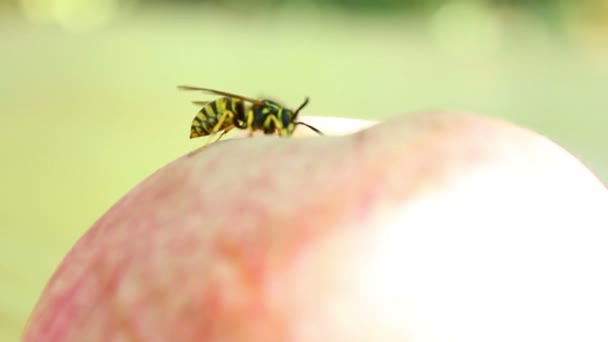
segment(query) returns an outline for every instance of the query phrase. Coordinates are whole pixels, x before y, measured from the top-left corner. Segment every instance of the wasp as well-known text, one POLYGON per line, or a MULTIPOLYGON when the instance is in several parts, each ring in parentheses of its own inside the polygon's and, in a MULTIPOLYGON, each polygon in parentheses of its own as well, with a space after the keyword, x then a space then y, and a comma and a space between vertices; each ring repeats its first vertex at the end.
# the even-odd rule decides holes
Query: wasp
POLYGON ((201 91, 217 95, 224 96, 213 101, 193 101, 194 104, 203 106, 191 122, 190 139, 206 136, 210 136, 207 145, 215 133, 222 132, 215 142, 219 140, 230 131, 235 128, 249 131, 249 137, 256 131, 263 131, 266 136, 276 133, 280 136, 291 136, 294 132, 297 125, 304 125, 320 135, 324 134, 316 128, 303 122, 297 121, 299 112, 309 103, 309 97, 305 98, 304 102, 294 111, 274 101, 266 99, 259 100, 218 90, 182 85, 178 89, 201 91))

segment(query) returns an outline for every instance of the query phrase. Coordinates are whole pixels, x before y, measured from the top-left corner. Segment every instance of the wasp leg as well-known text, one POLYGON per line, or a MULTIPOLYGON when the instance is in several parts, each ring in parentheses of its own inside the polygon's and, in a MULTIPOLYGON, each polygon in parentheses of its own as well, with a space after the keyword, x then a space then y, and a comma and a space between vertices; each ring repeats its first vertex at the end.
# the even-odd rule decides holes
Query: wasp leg
POLYGON ((246 112, 245 116, 245 120, 241 123, 246 126, 242 128, 248 128, 248 136, 250 139, 253 135, 255 131, 254 124, 254 120, 255 118, 253 110, 251 110, 251 109, 246 112))
POLYGON ((254 136, 253 135, 255 131, 255 128, 254 130, 253 125, 249 125, 248 133, 248 137, 250 138, 254 136))
POLYGON ((211 139, 213 136, 214 135, 209 135, 209 136, 206 142, 203 146, 206 146, 210 144, 211 143, 211 139))
MULTIPOLYGON (((276 130, 279 136, 287 136, 288 134, 285 127, 284 128, 278 118, 273 116, 274 117, 268 117, 269 121, 273 121, 274 123, 275 130, 276 130)), ((272 132, 268 134, 272 134, 274 133, 274 129, 273 132, 272 132)))
POLYGON ((235 128, 235 126, 231 126, 231 127, 224 129, 224 130, 220 135, 214 142, 214 143, 218 141, 223 137, 230 131, 234 128, 235 128))
MULTIPOLYGON (((234 114, 230 111, 226 111, 222 113, 222 114, 219 121, 218 122, 211 131, 212 134, 210 134, 208 139, 204 146, 207 146, 211 141, 212 136, 213 138, 213 134, 218 133, 220 129, 227 120, 227 119, 234 120, 234 114)), ((227 132, 225 129, 223 132, 214 142, 216 142, 224 136, 227 132)))

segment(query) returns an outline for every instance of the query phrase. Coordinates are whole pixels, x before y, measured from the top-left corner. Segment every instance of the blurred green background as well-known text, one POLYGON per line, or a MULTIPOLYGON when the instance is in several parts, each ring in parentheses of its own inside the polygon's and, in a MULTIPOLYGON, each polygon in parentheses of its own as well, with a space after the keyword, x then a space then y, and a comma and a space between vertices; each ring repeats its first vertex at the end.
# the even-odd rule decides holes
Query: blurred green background
POLYGON ((17 340, 24 323, 50 275, 74 242, 119 198, 159 167, 200 146, 203 140, 188 140, 190 122, 197 110, 189 101, 205 99, 202 95, 177 91, 177 83, 216 88, 251 96, 269 95, 294 106, 306 96, 312 97, 305 114, 340 116, 381 120, 402 113, 433 109, 474 111, 502 117, 543 133, 576 154, 606 182, 608 178, 608 116, 608 1, 503 1, 291 0, 158 1, 82 0, 0 0, 0 149, 2 156, 0 235, 0 341, 17 340))

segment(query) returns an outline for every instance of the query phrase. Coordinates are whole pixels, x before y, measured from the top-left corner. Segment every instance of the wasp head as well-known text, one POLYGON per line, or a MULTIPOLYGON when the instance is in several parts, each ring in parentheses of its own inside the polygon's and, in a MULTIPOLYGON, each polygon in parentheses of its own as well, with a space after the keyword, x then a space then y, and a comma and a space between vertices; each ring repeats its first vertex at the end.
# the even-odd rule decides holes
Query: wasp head
POLYGON ((320 131, 313 127, 305 123, 297 121, 298 116, 300 112, 309 102, 308 96, 304 101, 295 111, 285 107, 271 100, 263 100, 263 106, 260 106, 260 119, 265 118, 271 115, 277 119, 273 125, 268 127, 264 126, 265 133, 271 133, 277 130, 280 136, 291 136, 294 132, 297 125, 303 125, 322 135, 320 131))
POLYGON ((281 125, 283 126, 279 130, 280 135, 292 135, 295 130, 297 124, 298 126, 297 118, 300 111, 308 104, 309 100, 307 97, 305 100, 295 111, 288 108, 282 107, 282 115, 280 115, 281 125))

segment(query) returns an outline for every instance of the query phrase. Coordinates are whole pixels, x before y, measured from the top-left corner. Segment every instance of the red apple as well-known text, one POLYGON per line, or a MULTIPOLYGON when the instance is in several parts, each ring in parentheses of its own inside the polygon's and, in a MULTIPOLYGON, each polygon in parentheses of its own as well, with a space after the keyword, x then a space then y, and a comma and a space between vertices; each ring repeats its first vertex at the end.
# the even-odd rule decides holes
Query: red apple
MULTIPOLYGON (((349 135, 291 139, 268 137, 222 141, 178 159, 158 171, 127 194, 78 241, 52 277, 29 320, 23 341, 422 341, 608 341, 608 191, 595 176, 570 154, 540 135, 505 122, 476 115, 456 113, 431 113, 397 118, 349 135)), ((321 130, 331 130, 320 119, 321 130)))

